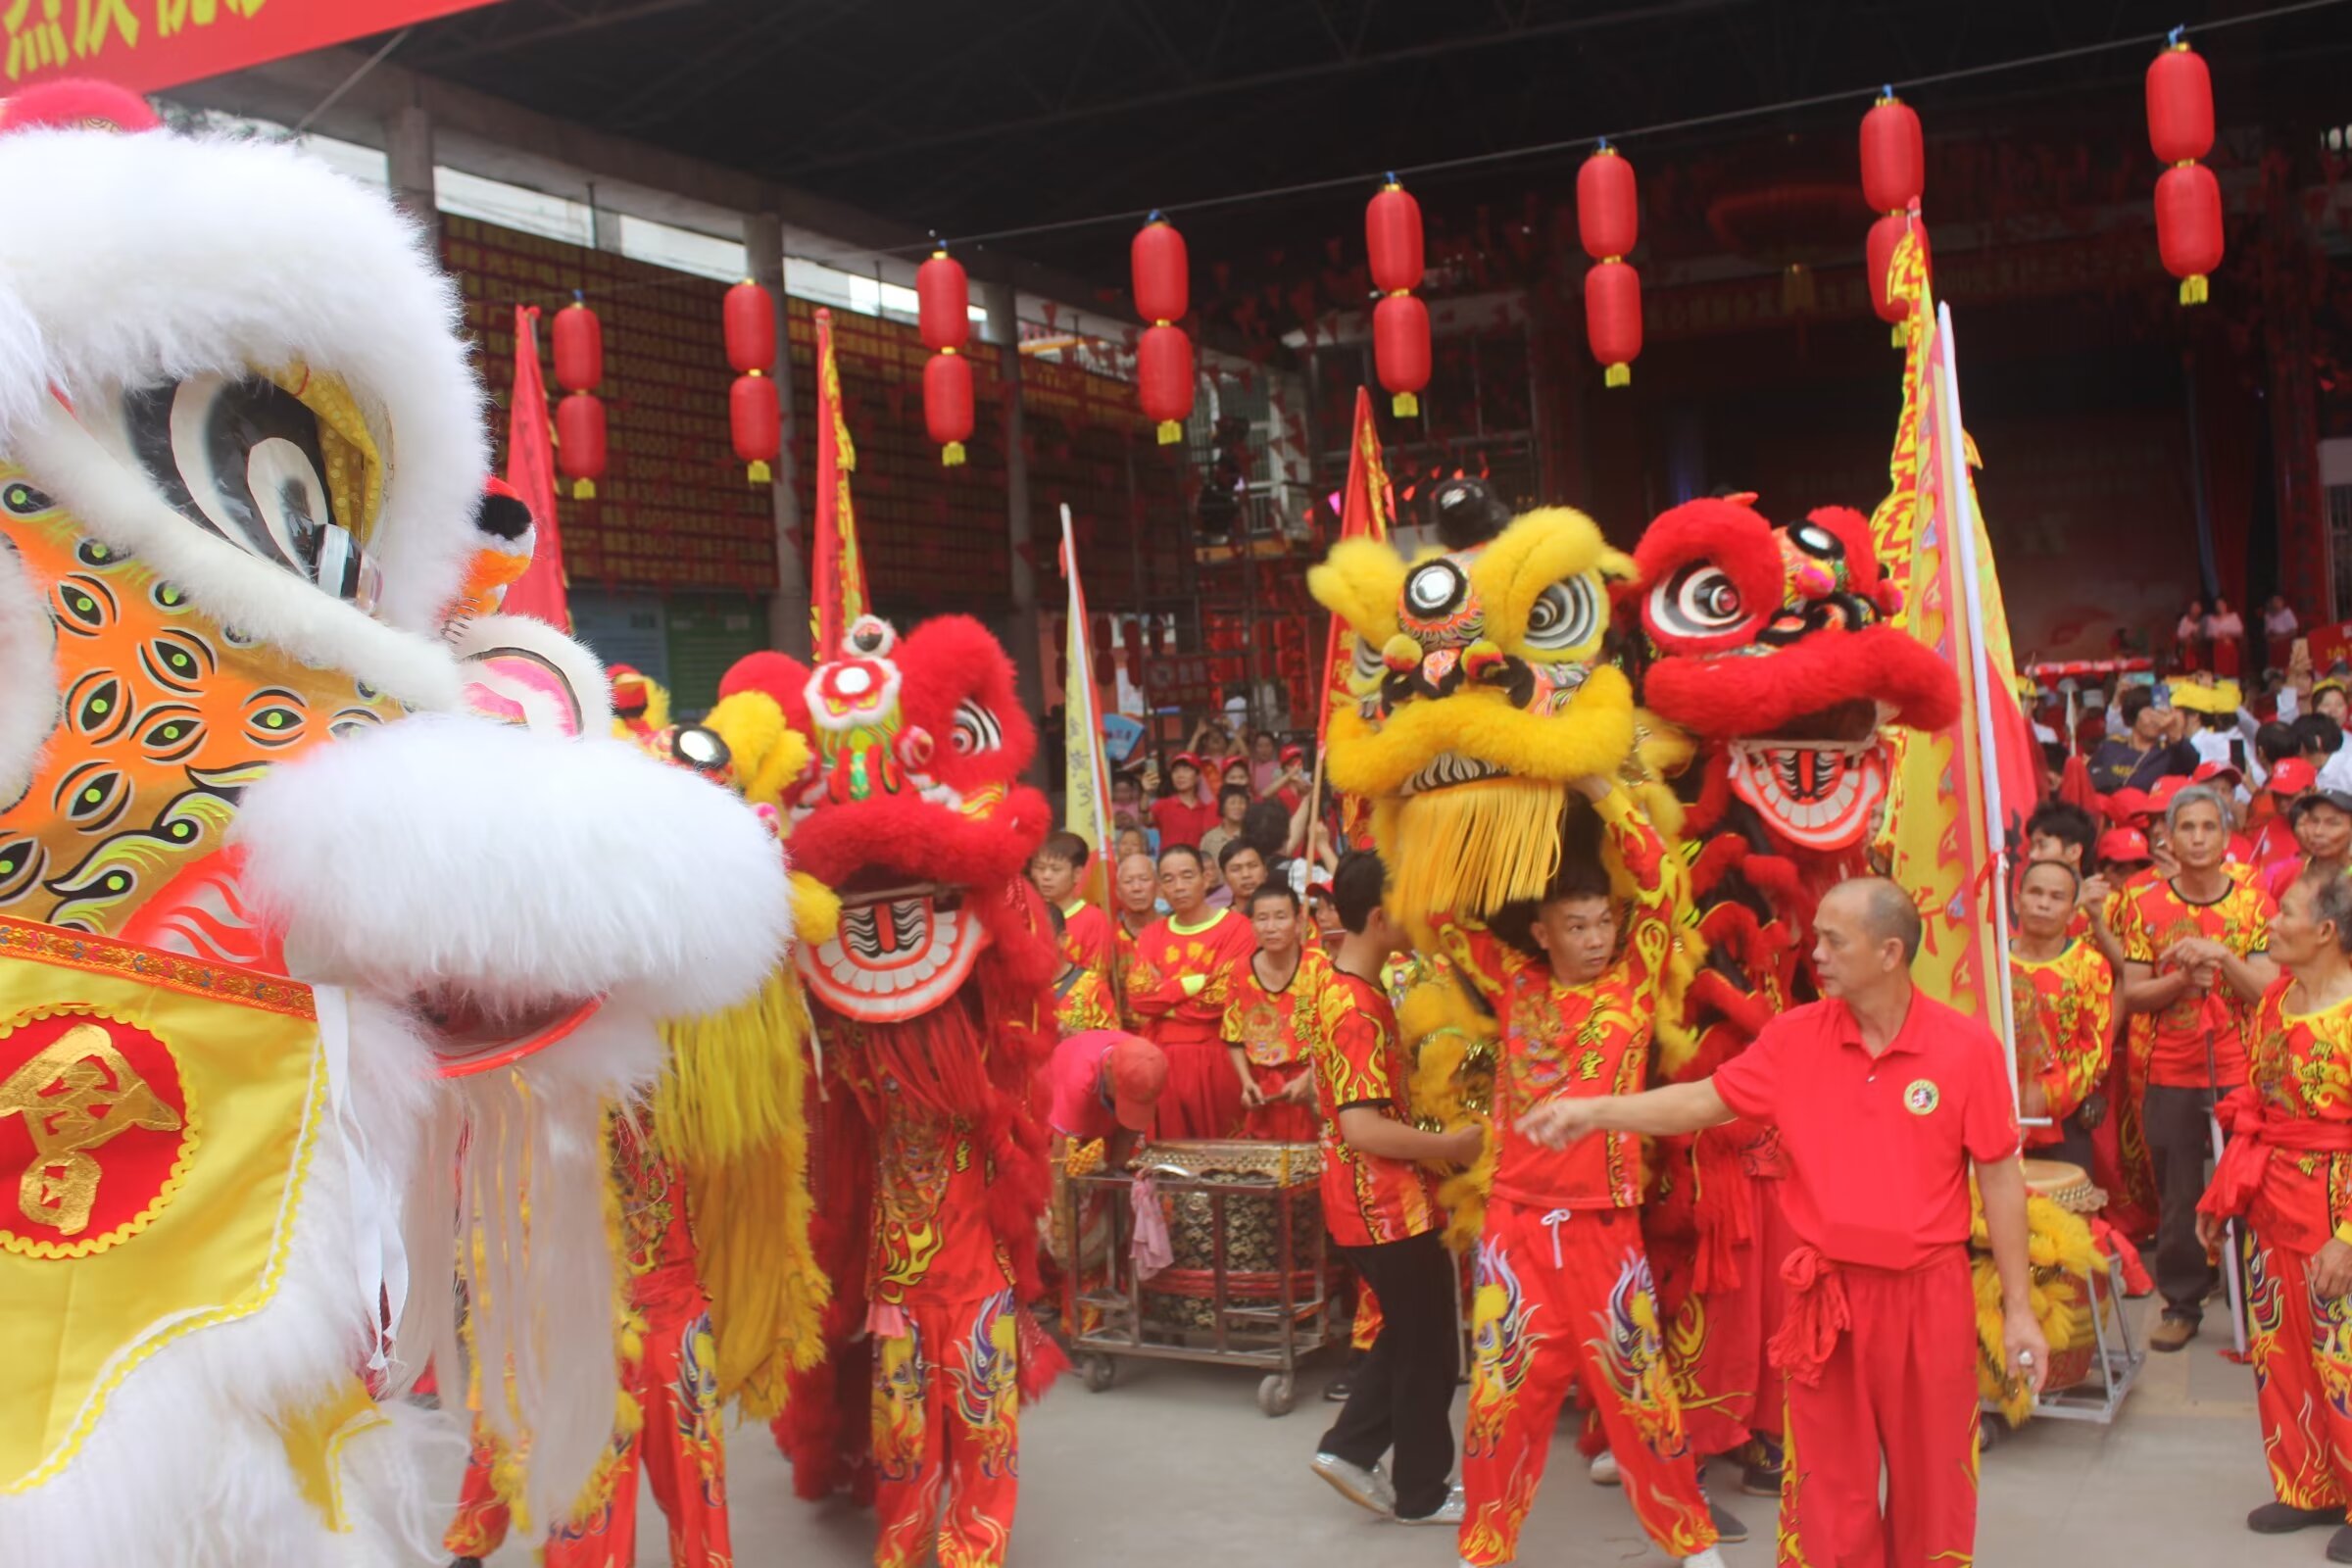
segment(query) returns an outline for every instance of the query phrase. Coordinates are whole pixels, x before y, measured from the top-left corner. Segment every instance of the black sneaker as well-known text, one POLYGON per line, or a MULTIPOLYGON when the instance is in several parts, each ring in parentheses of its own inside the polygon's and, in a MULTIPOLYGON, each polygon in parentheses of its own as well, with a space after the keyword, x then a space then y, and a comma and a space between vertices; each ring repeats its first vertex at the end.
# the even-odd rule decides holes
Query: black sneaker
POLYGON ((1712 1523, 1722 1544, 1736 1544, 1745 1543, 1749 1538, 1748 1528, 1737 1517, 1709 1498, 1708 1503, 1712 1523))
POLYGON ((2264 1535, 2282 1535, 2329 1524, 2344 1524, 2345 1510, 2325 1508, 2315 1509, 2301 1508, 2282 1501, 2273 1501, 2257 1507, 2248 1514, 2246 1524, 2249 1531, 2264 1535))
POLYGON ((482 1568, 482 1559, 472 1556, 459 1556, 452 1559, 450 1568, 482 1568))
POLYGON ((1740 1488, 1743 1494, 1762 1497, 1778 1497, 1782 1491, 1782 1477, 1778 1470, 1758 1464, 1744 1464, 1741 1469, 1740 1488))
POLYGON ((2352 1564, 2352 1525, 2347 1525, 2338 1529, 2330 1539, 2326 1551, 2327 1559, 2331 1562, 2352 1564))
POLYGON ((1346 1376, 1332 1380, 1325 1388, 1322 1396, 1326 1402, 1344 1403, 1349 1397, 1350 1386, 1346 1376))

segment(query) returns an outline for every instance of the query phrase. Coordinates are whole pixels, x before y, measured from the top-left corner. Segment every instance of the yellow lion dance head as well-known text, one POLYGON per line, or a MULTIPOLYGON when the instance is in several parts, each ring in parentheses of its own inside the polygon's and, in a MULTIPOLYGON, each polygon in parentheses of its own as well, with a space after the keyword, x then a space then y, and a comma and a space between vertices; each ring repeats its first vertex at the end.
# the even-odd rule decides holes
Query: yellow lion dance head
POLYGON ((1650 730, 1638 713, 1626 675, 1605 661, 1612 583, 1632 580, 1633 560, 1607 546, 1594 522, 1570 508, 1544 508, 1515 516, 1483 481, 1453 480, 1437 487, 1432 503, 1443 546, 1406 559, 1389 545, 1363 540, 1344 541, 1309 575, 1310 592, 1346 623, 1353 643, 1347 703, 1334 703, 1328 767, 1336 786, 1373 802, 1374 832, 1392 871, 1394 906, 1409 922, 1440 906, 1483 913, 1543 895, 1561 865, 1572 779, 1624 773, 1650 730))

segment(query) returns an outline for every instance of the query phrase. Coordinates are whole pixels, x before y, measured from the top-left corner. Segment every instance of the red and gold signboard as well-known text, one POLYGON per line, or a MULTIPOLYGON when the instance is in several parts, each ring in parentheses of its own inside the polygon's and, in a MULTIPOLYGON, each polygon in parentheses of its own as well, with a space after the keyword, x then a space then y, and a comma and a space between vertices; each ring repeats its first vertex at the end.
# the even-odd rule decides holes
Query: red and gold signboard
POLYGON ((155 91, 479 7, 492 0, 0 0, 0 34, 5 34, 0 69, 7 92, 41 79, 94 76, 142 93, 155 91))

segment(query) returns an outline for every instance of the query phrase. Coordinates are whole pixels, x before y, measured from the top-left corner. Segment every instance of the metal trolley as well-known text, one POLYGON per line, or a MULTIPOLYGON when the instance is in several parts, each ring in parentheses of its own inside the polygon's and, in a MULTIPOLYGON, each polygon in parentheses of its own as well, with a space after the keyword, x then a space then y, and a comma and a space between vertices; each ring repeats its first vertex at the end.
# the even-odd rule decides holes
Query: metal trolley
POLYGON ((1207 1141, 1158 1143, 1139 1150, 1131 1171, 1102 1171, 1068 1180, 1062 1197, 1064 1236, 1086 1238, 1093 1220, 1102 1241, 1086 1243, 1068 1300, 1067 1331, 1087 1388, 1099 1394, 1112 1385, 1117 1357, 1136 1357, 1247 1367, 1263 1371, 1256 1393, 1258 1407, 1271 1418, 1294 1408, 1298 1362, 1332 1341, 1330 1247, 1319 1207, 1320 1150, 1313 1144, 1207 1141), (1166 1218, 1173 1261, 1147 1281, 1131 1260, 1137 1180, 1146 1178, 1166 1218))

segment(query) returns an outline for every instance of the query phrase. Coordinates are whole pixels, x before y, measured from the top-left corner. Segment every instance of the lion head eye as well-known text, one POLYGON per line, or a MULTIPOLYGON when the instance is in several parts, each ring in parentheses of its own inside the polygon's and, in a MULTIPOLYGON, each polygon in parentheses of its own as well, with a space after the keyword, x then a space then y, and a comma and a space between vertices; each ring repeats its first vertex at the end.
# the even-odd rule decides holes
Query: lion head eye
POLYGON ((1580 575, 1551 585, 1539 595, 1530 611, 1525 640, 1530 647, 1546 652, 1567 651, 1591 641, 1599 625, 1598 600, 1590 581, 1580 575))
POLYGON ((1730 575, 1710 561, 1689 563, 1652 590, 1648 608, 1652 627, 1663 636, 1694 639, 1718 636, 1740 625, 1748 616, 1741 594, 1730 575))

